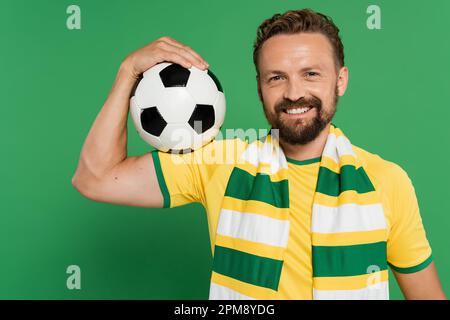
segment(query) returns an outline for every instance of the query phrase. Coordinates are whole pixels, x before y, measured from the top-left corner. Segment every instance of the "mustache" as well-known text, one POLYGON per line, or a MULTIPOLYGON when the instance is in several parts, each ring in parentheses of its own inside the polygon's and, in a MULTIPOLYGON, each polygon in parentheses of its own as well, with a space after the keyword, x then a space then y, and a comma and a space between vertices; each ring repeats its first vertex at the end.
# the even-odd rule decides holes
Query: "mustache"
POLYGON ((290 100, 288 99, 284 99, 279 103, 275 106, 275 110, 277 113, 282 112, 286 109, 292 107, 303 107, 312 106, 313 108, 317 108, 320 112, 320 110, 322 106, 322 101, 318 98, 313 96, 307 98, 303 97, 295 101, 290 100))

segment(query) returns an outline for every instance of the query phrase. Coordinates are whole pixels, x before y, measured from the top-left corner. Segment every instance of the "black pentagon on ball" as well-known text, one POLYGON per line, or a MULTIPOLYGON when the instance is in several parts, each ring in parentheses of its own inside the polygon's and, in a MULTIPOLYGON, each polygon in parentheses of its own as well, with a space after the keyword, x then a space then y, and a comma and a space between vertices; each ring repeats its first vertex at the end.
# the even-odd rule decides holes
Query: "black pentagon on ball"
POLYGON ((223 89, 221 85, 221 84, 218 79, 213 72, 209 69, 208 70, 208 75, 211 77, 215 84, 218 90, 219 91, 223 93, 223 89))
POLYGON ((165 87, 186 87, 190 74, 189 70, 177 64, 171 64, 159 72, 159 75, 165 87))
POLYGON ((202 134, 213 126, 215 122, 215 114, 214 109, 212 105, 197 104, 188 122, 191 127, 195 130, 197 134, 202 134))
POLYGON ((142 110, 140 117, 141 124, 143 129, 150 134, 156 136, 160 136, 165 127, 166 127, 167 123, 162 116, 156 107, 151 107, 142 110))

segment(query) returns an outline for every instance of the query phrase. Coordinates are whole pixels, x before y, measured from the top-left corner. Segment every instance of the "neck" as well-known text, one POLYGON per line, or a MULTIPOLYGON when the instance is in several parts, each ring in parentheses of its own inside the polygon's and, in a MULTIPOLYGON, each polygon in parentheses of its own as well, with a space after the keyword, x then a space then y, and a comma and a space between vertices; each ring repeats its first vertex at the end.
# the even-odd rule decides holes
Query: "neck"
POLYGON ((295 145, 287 143, 280 139, 279 143, 283 150, 285 156, 292 159, 301 161, 319 157, 321 156, 326 143, 329 131, 330 123, 327 124, 327 125, 314 140, 304 145, 295 145))

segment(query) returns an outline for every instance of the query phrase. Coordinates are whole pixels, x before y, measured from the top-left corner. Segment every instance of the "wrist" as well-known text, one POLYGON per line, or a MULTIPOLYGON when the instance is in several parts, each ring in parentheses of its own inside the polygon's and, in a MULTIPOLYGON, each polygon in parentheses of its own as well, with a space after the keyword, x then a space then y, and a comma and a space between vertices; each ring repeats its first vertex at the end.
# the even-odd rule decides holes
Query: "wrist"
POLYGON ((136 87, 138 83, 138 77, 135 76, 132 68, 130 64, 124 60, 121 64, 117 72, 116 77, 113 84, 112 90, 116 93, 120 92, 120 95, 125 95, 129 100, 134 93, 136 87))
POLYGON ((139 77, 138 73, 137 75, 131 61, 131 59, 128 55, 122 62, 119 68, 119 73, 123 74, 125 76, 130 78, 131 80, 136 81, 139 77))

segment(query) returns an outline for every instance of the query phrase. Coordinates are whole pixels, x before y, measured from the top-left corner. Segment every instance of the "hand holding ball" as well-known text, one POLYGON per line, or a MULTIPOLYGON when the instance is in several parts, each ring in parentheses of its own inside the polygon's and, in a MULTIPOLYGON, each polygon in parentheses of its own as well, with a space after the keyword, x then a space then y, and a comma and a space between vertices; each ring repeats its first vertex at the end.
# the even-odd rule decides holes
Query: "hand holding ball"
POLYGON ((226 103, 223 90, 218 80, 210 70, 201 70, 193 66, 188 69, 174 63, 160 63, 145 71, 141 80, 137 85, 134 96, 130 99, 130 111, 135 126, 142 139, 154 147, 164 152, 185 153, 199 148, 213 140, 219 132, 225 118, 226 103))

